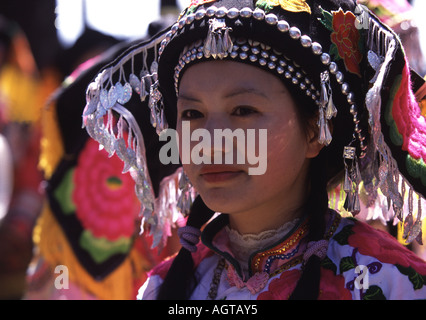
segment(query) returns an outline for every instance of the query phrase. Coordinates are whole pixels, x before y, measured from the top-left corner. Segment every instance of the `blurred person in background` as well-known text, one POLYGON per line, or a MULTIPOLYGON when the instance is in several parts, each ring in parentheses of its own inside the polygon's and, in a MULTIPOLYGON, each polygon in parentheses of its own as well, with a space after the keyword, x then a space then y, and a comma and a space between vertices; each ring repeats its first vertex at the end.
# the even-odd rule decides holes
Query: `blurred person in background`
POLYGON ((31 236, 34 223, 40 212, 44 195, 40 187, 42 177, 37 165, 39 154, 39 119, 41 102, 43 98, 42 81, 33 57, 25 34, 16 23, 0 16, 0 80, 1 122, 0 127, 2 136, 1 169, 2 211, 0 215, 0 284, 0 298, 15 299, 22 297, 25 286, 25 272, 32 255, 32 245, 31 236))
MULTIPOLYGON (((146 278, 146 272, 163 259, 179 249, 178 241, 171 239, 167 247, 160 251, 151 249, 153 238, 147 235, 139 236, 140 226, 140 203, 133 192, 135 185, 129 174, 123 173, 123 165, 116 155, 109 157, 105 150, 99 151, 98 146, 81 127, 81 115, 84 105, 86 87, 102 65, 118 56, 129 44, 91 29, 86 25, 85 30, 74 46, 61 55, 58 60, 59 69, 64 76, 64 81, 42 113, 42 148, 40 163, 46 182, 46 191, 47 199, 34 231, 35 255, 28 271, 28 289, 24 299, 135 299, 137 290, 146 278), (119 197, 119 202, 108 201, 119 197), (99 202, 101 195, 106 197, 99 202)), ((150 23, 149 35, 155 34, 167 25, 170 14, 176 18, 177 12, 170 7, 165 11, 163 19, 150 23)))

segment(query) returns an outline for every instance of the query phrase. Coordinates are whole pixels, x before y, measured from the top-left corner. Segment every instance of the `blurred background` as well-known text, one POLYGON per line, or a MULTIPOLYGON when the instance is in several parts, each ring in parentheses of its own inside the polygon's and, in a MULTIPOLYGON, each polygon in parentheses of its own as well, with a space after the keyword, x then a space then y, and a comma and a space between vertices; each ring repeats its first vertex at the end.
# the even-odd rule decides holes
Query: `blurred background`
MULTIPOLYGON (((101 240, 91 234, 84 238, 89 244, 82 246, 82 237, 88 235, 84 217, 94 215, 78 207, 74 195, 80 186, 68 179, 69 175, 81 171, 80 155, 92 148, 81 126, 81 116, 85 101, 85 88, 99 69, 133 42, 147 38, 174 22, 181 11, 191 0, 0 0, 0 299, 134 299, 147 271, 163 257, 178 250, 173 243, 159 255, 150 248, 148 238, 137 237, 138 229, 132 225, 131 237, 126 238, 127 231, 123 229, 123 235, 119 240, 106 233, 101 240), (70 282, 63 283, 63 290, 53 285, 58 276, 54 270, 57 265, 66 265, 70 282), (51 196, 46 190, 54 194, 56 204, 52 204, 51 196)), ((423 78, 426 73, 423 51, 426 45, 426 1, 414 0, 359 0, 367 5, 399 34, 404 44, 412 66, 423 78)), ((117 220, 106 212, 97 212, 97 218, 107 217, 113 225, 117 220)), ((417 247, 409 247, 424 258, 425 251, 417 247)), ((111 167, 111 175, 120 173, 122 168, 111 167)), ((117 191, 117 185, 124 186, 124 177, 120 182, 110 189, 117 191)), ((138 219, 133 212, 130 221, 138 219)))

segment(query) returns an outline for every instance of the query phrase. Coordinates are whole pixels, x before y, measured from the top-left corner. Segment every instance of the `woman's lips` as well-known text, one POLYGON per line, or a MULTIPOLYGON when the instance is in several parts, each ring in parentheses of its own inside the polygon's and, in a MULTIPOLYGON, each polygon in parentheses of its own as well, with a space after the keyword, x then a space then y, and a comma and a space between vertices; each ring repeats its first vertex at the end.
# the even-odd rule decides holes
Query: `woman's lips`
POLYGON ((200 175, 206 182, 211 183, 217 183, 224 182, 228 181, 237 177, 243 173, 243 170, 226 166, 212 165, 214 166, 207 166, 203 167, 200 171, 200 175))

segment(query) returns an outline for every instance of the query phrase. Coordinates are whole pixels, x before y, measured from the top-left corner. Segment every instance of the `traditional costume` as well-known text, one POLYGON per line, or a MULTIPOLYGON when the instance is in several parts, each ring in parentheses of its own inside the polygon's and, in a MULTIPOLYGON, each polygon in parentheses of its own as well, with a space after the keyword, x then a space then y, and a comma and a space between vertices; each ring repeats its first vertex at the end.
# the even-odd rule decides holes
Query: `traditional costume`
MULTIPOLYGON (((195 192, 177 164, 165 165, 159 160, 158 153, 164 142, 154 136, 176 126, 176 100, 182 75, 189 66, 203 61, 228 60, 253 65, 273 74, 281 79, 301 108, 312 108, 318 115, 319 140, 328 156, 324 170, 331 189, 338 183, 346 196, 344 208, 355 216, 360 210, 360 191, 368 204, 382 197, 390 210, 382 213, 384 220, 400 220, 404 226, 403 236, 409 242, 422 240, 422 209, 426 192, 426 123, 418 104, 424 97, 424 81, 410 69, 398 36, 366 8, 353 1, 198 0, 194 0, 182 13, 176 23, 150 40, 130 48, 117 59, 105 67, 88 87, 83 122, 90 136, 99 142, 110 155, 117 154, 124 162, 136 183, 136 194, 142 204, 143 230, 154 235, 154 245, 163 245, 170 231, 170 225, 179 218, 171 214, 170 206, 176 204, 184 215, 201 209, 199 196, 192 204, 195 192), (179 177, 179 183, 168 178, 175 170, 179 177)), ((188 292, 189 299, 316 299, 413 299, 426 297, 426 263, 385 233, 378 231, 352 218, 343 218, 332 209, 321 213, 325 227, 320 239, 311 242, 313 211, 288 224, 258 235, 241 235, 228 228, 228 214, 221 213, 208 223, 202 232, 190 226, 179 230, 183 248, 192 254, 194 281, 188 292), (319 287, 318 294, 304 295, 299 285, 303 277, 305 282, 319 287), (320 261, 319 273, 309 282, 308 266, 312 260, 320 261), (202 244, 196 244, 201 233, 202 244)), ((161 264, 153 270, 139 292, 139 299, 165 298, 160 291, 169 269, 173 268, 180 254, 176 257, 161 264)))

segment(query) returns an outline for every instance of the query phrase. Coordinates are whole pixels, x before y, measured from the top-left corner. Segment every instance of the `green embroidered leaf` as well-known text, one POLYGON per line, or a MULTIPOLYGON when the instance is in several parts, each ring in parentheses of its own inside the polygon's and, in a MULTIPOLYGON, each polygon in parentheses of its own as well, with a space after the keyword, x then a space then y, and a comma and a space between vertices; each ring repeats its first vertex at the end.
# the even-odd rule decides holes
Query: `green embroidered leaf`
POLYGON ((350 235, 354 234, 354 232, 352 230, 352 225, 349 225, 342 228, 343 229, 332 238, 341 245, 347 245, 348 243, 348 239, 350 235))
POLYGON ((257 7, 264 10, 266 14, 267 13, 269 12, 273 9, 273 5, 272 7, 268 2, 269 1, 263 0, 258 0, 256 3, 256 7, 257 7))
POLYGON ((340 267, 340 273, 342 273, 346 271, 348 271, 356 267, 356 266, 351 256, 348 256, 341 259, 339 269, 340 267))
POLYGON ((330 12, 326 11, 321 8, 320 7, 323 17, 325 18, 319 18, 320 22, 330 31, 334 31, 333 28, 333 16, 330 12))
POLYGON ((76 207, 72 200, 72 193, 74 189, 73 175, 75 170, 72 168, 65 173, 62 180, 54 192, 54 196, 57 200, 64 214, 66 215, 74 213, 76 211, 76 207))
POLYGON ((80 243, 81 247, 88 251, 91 256, 95 262, 100 263, 105 261, 112 256, 116 254, 125 254, 131 249, 132 242, 130 238, 121 237, 115 241, 110 241, 103 237, 98 238, 93 235, 89 230, 85 230, 81 235, 80 239, 80 243))
POLYGON ((421 289, 425 284, 426 286, 426 276, 424 276, 418 273, 411 267, 404 267, 400 265, 396 265, 397 268, 400 272, 408 277, 410 281, 413 285, 414 290, 416 290, 421 289))
POLYGON ((330 56, 331 56, 336 60, 340 60, 342 59, 340 55, 339 54, 337 46, 334 44, 333 43, 330 47, 330 53, 329 51, 330 56))
POLYGON ((323 268, 331 270, 335 275, 337 272, 337 267, 329 257, 326 257, 322 260, 321 265, 323 268))
POLYGON ((381 288, 375 285, 368 288, 363 298, 363 300, 386 300, 386 297, 385 297, 381 288))

